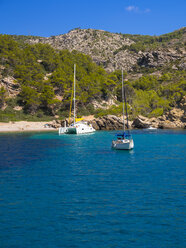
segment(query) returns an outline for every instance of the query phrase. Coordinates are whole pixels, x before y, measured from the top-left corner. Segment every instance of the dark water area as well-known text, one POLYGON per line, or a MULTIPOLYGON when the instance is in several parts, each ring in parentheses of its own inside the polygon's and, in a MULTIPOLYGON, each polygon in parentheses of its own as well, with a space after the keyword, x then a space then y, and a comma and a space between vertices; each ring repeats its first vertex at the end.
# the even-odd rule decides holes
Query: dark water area
POLYGON ((59 135, 55 133, 28 133, 0 134, 0 248, 38 248, 42 247, 49 248, 118 248, 122 247, 127 248, 139 247, 154 248, 181 248, 186 247, 185 220, 186 159, 186 130, 133 130, 133 137, 136 146, 130 151, 117 151, 111 149, 111 143, 115 133, 102 131, 87 135, 59 135))

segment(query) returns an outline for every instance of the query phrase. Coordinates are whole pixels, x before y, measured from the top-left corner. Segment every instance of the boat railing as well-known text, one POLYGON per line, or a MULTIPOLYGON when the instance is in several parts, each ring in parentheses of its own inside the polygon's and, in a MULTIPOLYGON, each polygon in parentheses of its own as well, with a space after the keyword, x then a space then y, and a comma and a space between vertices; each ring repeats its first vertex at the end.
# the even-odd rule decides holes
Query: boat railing
POLYGON ((126 132, 122 132, 124 133, 118 133, 116 134, 117 138, 123 137, 121 138, 126 139, 124 138, 128 139, 132 139, 132 135, 127 133, 126 135, 126 132))

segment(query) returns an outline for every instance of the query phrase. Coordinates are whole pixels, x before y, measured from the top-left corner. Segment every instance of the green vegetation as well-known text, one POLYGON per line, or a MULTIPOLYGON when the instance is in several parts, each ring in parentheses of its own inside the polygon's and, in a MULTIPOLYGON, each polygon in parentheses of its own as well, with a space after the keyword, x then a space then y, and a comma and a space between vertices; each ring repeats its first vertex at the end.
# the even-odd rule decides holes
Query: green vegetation
POLYGON ((184 46, 185 46, 184 38, 182 41, 183 34, 185 34, 186 30, 186 28, 182 28, 173 32, 158 36, 140 35, 136 35, 124 34, 123 36, 124 38, 128 38, 134 41, 135 43, 132 44, 128 46, 129 45, 125 45, 118 49, 114 51, 114 54, 117 54, 119 51, 124 50, 128 50, 132 52, 138 53, 140 51, 144 52, 145 51, 149 51, 157 49, 163 47, 165 48, 169 42, 171 42, 173 46, 179 49, 180 48, 184 46))
MULTIPOLYGON (((70 52, 66 50, 59 51, 54 49, 49 45, 43 44, 30 45, 25 43, 19 42, 19 39, 8 35, 0 35, 0 76, 4 77, 13 76, 18 84, 20 92, 15 98, 9 98, 5 87, 0 87, 0 121, 17 120, 46 120, 52 119, 56 114, 61 117, 68 116, 73 83, 73 65, 77 64, 77 72, 76 76, 77 84, 76 92, 78 113, 80 115, 96 114, 96 116, 101 116, 107 114, 114 114, 119 115, 122 113, 121 102, 121 71, 116 71, 108 74, 103 68, 95 64, 90 57, 76 51, 70 52), (95 110, 92 104, 92 100, 100 102, 107 99, 116 95, 118 102, 117 106, 112 106, 106 110, 101 109, 95 110), (23 110, 16 111, 14 106, 19 106, 23 110), (2 110, 5 105, 7 106, 5 110, 2 110)), ((166 111, 180 102, 186 92, 186 72, 182 71, 165 71, 161 77, 145 74, 137 80, 130 80, 125 82, 129 113, 132 116, 142 114, 149 117, 162 115, 166 111)), ((134 45, 129 46, 134 46, 160 42, 169 41, 174 38, 178 38, 182 31, 175 34, 169 34, 160 37, 133 36, 133 38, 140 40, 134 45)), ((128 77, 126 73, 124 78, 128 77)))
POLYGON ((1 109, 4 105, 6 101, 6 91, 4 87, 1 87, 0 90, 0 107, 1 109))
MULTIPOLYGON (((181 100, 186 93, 186 72, 182 71, 176 71, 178 72, 164 74, 160 77, 154 76, 143 76, 138 79, 134 81, 130 82, 129 81, 125 83, 125 88, 127 96, 129 115, 131 115, 131 118, 136 116, 140 114, 149 117, 155 117, 163 115, 167 111, 172 107, 178 105, 181 100)), ((112 106, 108 109, 104 110, 99 108, 96 112, 96 116, 103 116, 108 114, 121 115, 122 111, 121 105, 116 106, 112 106)), ((121 103, 121 84, 117 84, 116 91, 117 98, 121 103)))
POLYGON ((176 72, 167 74, 163 74, 161 77, 151 76, 144 76, 133 82, 132 85, 134 87, 136 96, 133 101, 134 115, 141 114, 151 117, 161 115, 165 112, 172 107, 178 105, 181 100, 186 93, 186 72, 182 71, 178 71, 176 72))
POLYGON ((10 108, 6 108, 4 111, 0 110, 0 122, 18 121, 51 121, 55 119, 53 118, 55 117, 46 115, 42 112, 37 112, 37 114, 35 115, 25 114, 24 111, 17 111, 10 108))

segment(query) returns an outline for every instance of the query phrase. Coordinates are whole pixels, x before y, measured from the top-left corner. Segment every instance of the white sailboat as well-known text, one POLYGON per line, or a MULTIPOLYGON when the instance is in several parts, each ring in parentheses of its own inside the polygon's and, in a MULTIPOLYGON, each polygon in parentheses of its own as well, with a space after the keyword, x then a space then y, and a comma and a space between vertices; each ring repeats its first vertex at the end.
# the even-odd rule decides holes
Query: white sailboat
MULTIPOLYGON (((64 127, 60 127, 59 130, 59 134, 78 134, 91 133, 97 131, 91 126, 93 125, 89 124, 81 119, 80 120, 76 119, 76 106, 75 101, 76 101, 75 97, 76 89, 76 65, 74 65, 74 99, 73 97, 74 103, 74 120, 72 124, 68 127, 66 127, 66 121, 64 127)), ((71 113, 71 110, 70 111, 71 113)))
POLYGON ((118 134, 116 134, 117 138, 117 139, 112 141, 112 148, 119 150, 129 150, 134 148, 134 142, 130 133, 128 129, 128 133, 126 135, 125 124, 125 111, 126 109, 127 125, 127 129, 128 127, 128 118, 127 107, 125 91, 123 83, 123 69, 122 71, 122 93, 123 111, 123 132, 118 134), (124 106, 124 100, 125 102, 125 109, 124 106))

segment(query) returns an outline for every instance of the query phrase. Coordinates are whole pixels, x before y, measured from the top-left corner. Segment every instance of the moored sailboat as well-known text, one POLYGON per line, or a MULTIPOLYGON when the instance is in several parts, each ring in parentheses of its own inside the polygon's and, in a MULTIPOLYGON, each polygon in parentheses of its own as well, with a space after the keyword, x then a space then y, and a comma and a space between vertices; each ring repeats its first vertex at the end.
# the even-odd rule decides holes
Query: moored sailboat
POLYGON ((116 134, 117 139, 112 141, 112 148, 119 150, 129 150, 134 148, 134 142, 129 130, 128 119, 127 105, 126 98, 125 90, 123 82, 123 69, 122 71, 122 93, 123 111, 123 132, 118 134, 116 134), (125 113, 126 111, 127 127, 127 132, 126 134, 125 123, 125 113), (124 105, 124 101, 125 103, 125 108, 124 105))
MULTIPOLYGON (((76 66, 74 63, 74 87, 73 91, 74 95, 73 101, 74 99, 74 118, 73 123, 69 126, 67 127, 65 121, 65 126, 59 128, 59 134, 78 134, 91 133, 95 131, 96 131, 92 126, 92 125, 87 123, 87 122, 82 119, 78 120, 77 118, 76 120, 76 97, 75 99, 76 93, 76 66)), ((71 106, 70 108, 70 114, 71 116, 71 106)), ((69 122, 70 120, 70 116, 69 117, 69 122)))

